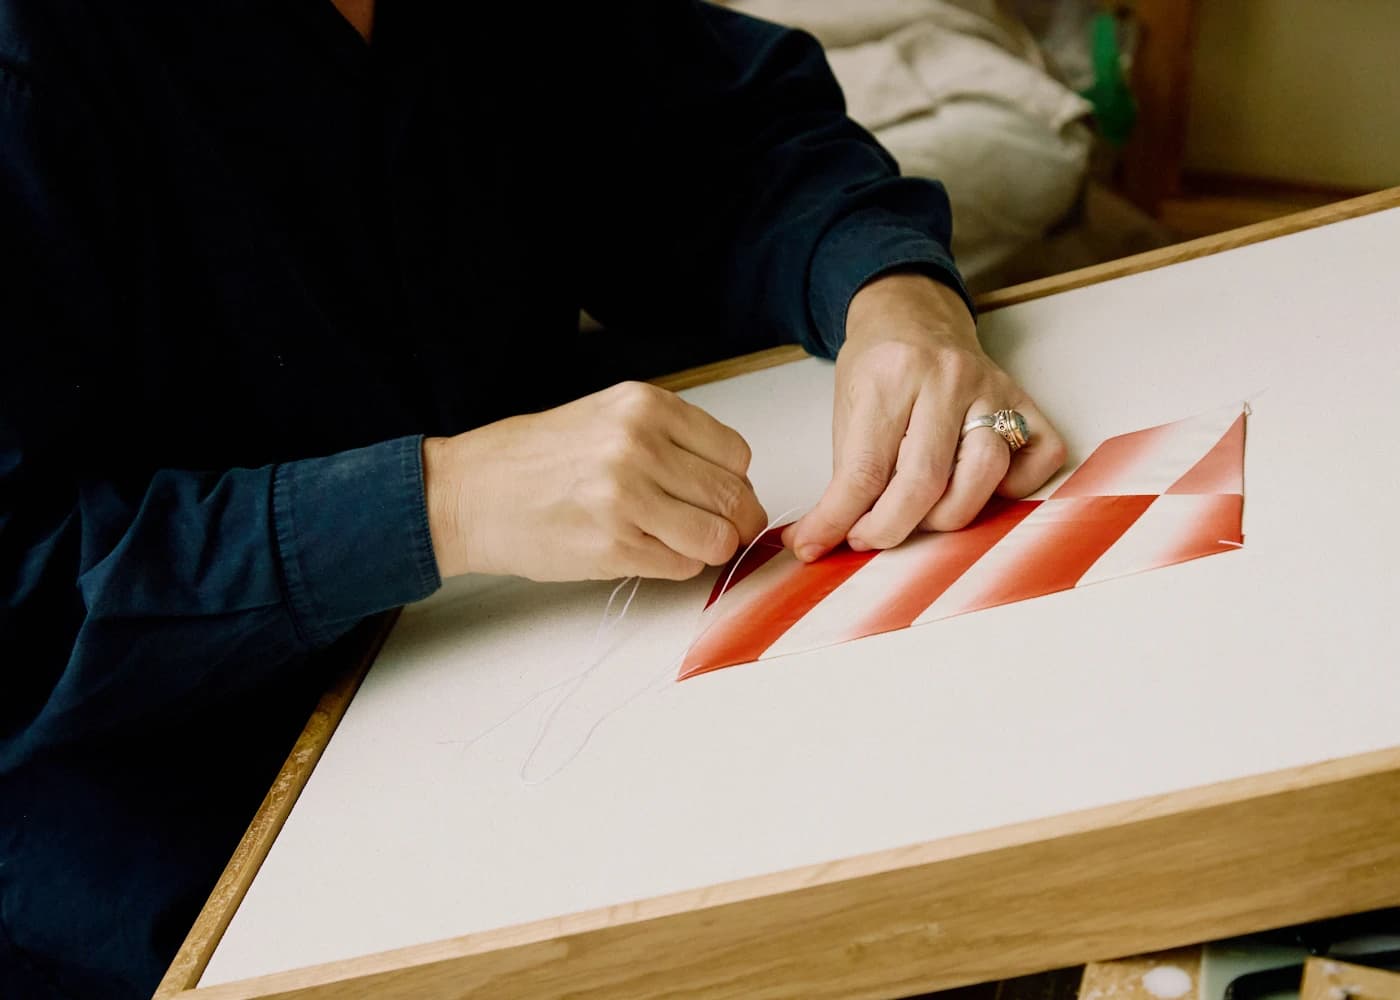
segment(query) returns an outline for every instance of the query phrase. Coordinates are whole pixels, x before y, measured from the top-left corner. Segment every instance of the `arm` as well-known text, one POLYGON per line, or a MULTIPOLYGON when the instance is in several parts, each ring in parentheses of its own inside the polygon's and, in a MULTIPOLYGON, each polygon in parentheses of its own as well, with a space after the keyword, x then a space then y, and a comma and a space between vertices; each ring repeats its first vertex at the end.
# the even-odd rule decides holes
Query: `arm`
POLYGON ((1064 444, 1026 392, 986 357, 977 340, 971 304, 948 251, 952 221, 941 185, 900 176, 890 156, 844 114, 841 95, 816 43, 805 35, 686 0, 606 5, 623 22, 602 27, 618 40, 609 63, 622 67, 601 107, 635 109, 642 125, 602 146, 622 168, 599 204, 608 212, 594 227, 606 235, 593 275, 599 318, 666 329, 677 325, 729 337, 736 350, 796 339, 812 353, 838 358, 832 483, 813 509, 783 535, 801 559, 813 560, 844 540, 859 550, 895 546, 915 530, 955 530, 971 522, 994 491, 1018 497, 1039 488, 1063 462, 1064 444), (988 431, 960 438, 965 421, 1004 408, 1019 409, 1030 423, 1031 444, 1014 455, 988 431))
POLYGON ((404 438, 341 454, 256 468, 201 470, 164 468, 142 443, 112 432, 124 409, 143 405, 127 292, 139 275, 125 269, 141 230, 113 214, 122 203, 117 165, 103 162, 101 132, 79 102, 44 91, 11 69, 0 65, 0 239, 8 264, 0 273, 6 358, 0 365, 0 650, 0 772, 45 749, 131 727, 162 712, 188 711, 259 687, 311 649, 326 644, 365 615, 423 596, 437 586, 423 494, 420 441, 404 438))
POLYGON ((927 275, 967 298, 948 249, 952 222, 944 189, 933 181, 900 177, 892 159, 866 131, 845 116, 843 98, 816 41, 804 34, 689 0, 640 0, 592 6, 579 28, 594 52, 578 115, 595 126, 589 139, 603 165, 584 192, 589 248, 584 262, 585 307, 607 325, 725 338, 736 351, 796 340, 813 353, 833 358, 844 339, 846 309, 857 289, 881 274, 906 269, 927 275))

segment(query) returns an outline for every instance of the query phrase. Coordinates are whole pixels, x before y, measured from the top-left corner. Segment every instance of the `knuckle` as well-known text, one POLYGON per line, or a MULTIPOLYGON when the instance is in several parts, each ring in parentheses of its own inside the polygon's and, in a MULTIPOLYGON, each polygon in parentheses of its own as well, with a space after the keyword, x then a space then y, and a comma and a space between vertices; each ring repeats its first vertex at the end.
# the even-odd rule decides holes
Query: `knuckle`
POLYGON ((640 458, 644 458, 648 450, 649 446, 644 435, 635 427, 623 423, 614 427, 608 435, 604 447, 604 462, 606 467, 615 470, 628 466, 640 458))
POLYGON ((926 511, 942 495, 946 482, 946 475, 941 475, 929 468, 922 468, 912 471, 899 471, 898 477, 911 502, 915 504, 922 504, 926 511))
POLYGON ((645 383, 634 380, 629 380, 618 383, 613 387, 613 391, 618 400, 624 403, 636 403, 645 400, 649 386, 645 383))
POLYGON ((755 502, 750 510, 743 519, 741 523, 736 522, 736 527, 740 527, 741 543, 748 544, 771 530, 776 538, 782 534, 781 527, 772 524, 765 510, 755 502))
POLYGON ((746 487, 736 476, 722 476, 717 478, 713 485, 713 502, 715 506, 715 513, 729 521, 734 521, 743 511, 746 487))
POLYGON ((627 489, 621 477, 614 475, 602 475, 592 485, 591 493, 595 504, 598 508, 610 514, 614 514, 627 505, 627 489))
POLYGON ((870 348, 869 357, 874 369, 895 376, 902 375, 911 367, 927 359, 931 352, 927 346, 902 340, 887 340, 870 348))
POLYGON ((804 532, 804 539, 810 541, 820 541, 838 538, 848 527, 841 524, 834 517, 824 512, 814 511, 808 515, 809 529, 804 532))
POLYGON ((714 565, 721 564, 729 559, 737 550, 739 538, 737 529, 727 521, 716 518, 708 520, 703 532, 701 547, 705 562, 714 565))
POLYGON ((949 351, 940 359, 939 367, 946 377, 960 383, 969 381, 971 376, 980 373, 980 366, 972 356, 965 351, 949 351))
POLYGON ((746 473, 752 460, 752 450, 746 440, 736 432, 731 432, 731 451, 734 467, 742 473, 746 473))
POLYGON ((860 354, 859 366, 849 369, 851 377, 845 384, 845 395, 852 400, 862 397, 876 397, 899 392, 901 386, 906 385, 914 374, 929 369, 931 355, 920 346, 900 341, 887 341, 868 347, 860 354))
POLYGON ((640 418, 654 414, 663 401, 664 391, 655 386, 637 381, 626 381, 618 384, 615 389, 618 404, 625 415, 632 418, 640 418))
POLYGON ((842 475, 851 486, 863 495, 872 496, 882 491, 889 480, 889 468, 874 452, 862 451, 851 458, 843 465, 842 475))

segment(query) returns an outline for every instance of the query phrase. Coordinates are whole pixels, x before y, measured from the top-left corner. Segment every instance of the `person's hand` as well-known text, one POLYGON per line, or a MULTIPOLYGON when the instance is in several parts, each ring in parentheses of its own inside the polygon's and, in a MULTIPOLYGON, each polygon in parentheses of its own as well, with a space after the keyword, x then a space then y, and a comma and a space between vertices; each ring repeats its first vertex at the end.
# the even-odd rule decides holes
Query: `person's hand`
POLYGON ((815 508, 783 532, 783 541, 804 561, 816 559, 844 540, 857 551, 895 547, 917 529, 951 532, 971 522, 994 492, 1009 497, 1023 497, 1043 485, 1065 460, 1065 443, 1027 394, 985 355, 978 344, 974 323, 963 301, 950 288, 918 274, 897 274, 878 279, 859 290, 848 309, 846 341, 837 358, 833 434, 833 479, 815 508), (960 430, 970 420, 1008 407, 1023 413, 1029 428, 1029 443, 1012 455, 1008 444, 991 429, 975 429, 960 441, 960 430))
POLYGON ((767 517, 747 479, 750 449, 738 433, 671 393, 643 383, 624 383, 552 410, 511 418, 449 438, 427 438, 423 447, 430 534, 442 577, 465 573, 512 574, 544 581, 607 579, 629 576, 683 579, 696 575, 707 565, 722 565, 766 527, 767 517))

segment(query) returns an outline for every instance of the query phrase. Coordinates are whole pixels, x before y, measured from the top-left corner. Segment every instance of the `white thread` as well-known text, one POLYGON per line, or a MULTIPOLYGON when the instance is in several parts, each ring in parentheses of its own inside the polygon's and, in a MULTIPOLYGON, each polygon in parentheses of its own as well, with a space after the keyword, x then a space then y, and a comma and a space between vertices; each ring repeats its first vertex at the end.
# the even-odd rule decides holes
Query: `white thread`
MULTIPOLYGON (((604 662, 608 651, 600 650, 597 656, 586 668, 565 681, 561 681, 539 693, 512 713, 513 717, 544 694, 572 681, 572 685, 555 703, 542 719, 533 744, 518 772, 519 779, 528 786, 544 784, 580 756, 600 727, 643 695, 655 689, 659 682, 675 672, 692 646, 712 627, 713 623, 690 640, 677 658, 669 661, 663 671, 594 721, 576 748, 554 768, 536 780, 527 777, 526 773, 548 734, 549 728, 567 702, 581 688, 585 678, 604 662)), ((716 608, 729 587, 742 562, 775 525, 800 510, 811 509, 797 506, 769 519, 763 530, 749 543, 734 562, 723 583, 708 606, 702 609, 696 621, 696 628, 716 608)), ((629 597, 610 627, 609 632, 626 615, 640 583, 639 577, 629 597)), ((613 598, 610 599, 595 639, 601 636, 613 598)), ((502 720, 474 739, 473 743, 503 725, 506 720, 502 720)))
POLYGON ((715 606, 723 596, 739 567, 742 562, 756 545, 761 541, 774 526, 784 518, 801 510, 805 511, 811 507, 804 508, 799 505, 788 509, 774 518, 770 518, 764 529, 751 541, 736 560, 724 582, 708 607, 702 610, 702 615, 715 606))
MULTIPOLYGON (((603 636, 616 627, 628 610, 640 584, 640 577, 627 577, 617 584, 611 593, 598 626, 588 648, 592 650, 603 636), (621 610, 609 626, 608 615, 618 594, 630 582, 634 582, 633 588, 621 610)), ((578 672, 563 678, 536 692, 486 729, 465 741, 438 741, 442 744, 462 744, 465 751, 516 717, 527 708, 549 693, 582 678, 596 665, 596 661, 591 661, 589 666, 578 672)))
MULTIPOLYGON (((568 689, 558 698, 553 706, 541 719, 535 739, 518 772, 521 780, 528 784, 532 783, 525 777, 525 772, 543 743, 550 725, 571 696, 606 659, 607 649, 599 648, 590 663, 568 681, 568 689)), ((602 637, 616 628, 618 623, 624 618, 639 589, 641 578, 635 576, 632 589, 619 614, 609 623, 607 616, 617 592, 626 584, 626 579, 615 589, 604 612, 604 617, 595 632, 591 647, 599 646, 602 637)), ((582 744, 577 751, 561 764, 560 768, 572 760, 582 749, 582 744)), ((545 777, 552 777, 559 768, 545 777)))

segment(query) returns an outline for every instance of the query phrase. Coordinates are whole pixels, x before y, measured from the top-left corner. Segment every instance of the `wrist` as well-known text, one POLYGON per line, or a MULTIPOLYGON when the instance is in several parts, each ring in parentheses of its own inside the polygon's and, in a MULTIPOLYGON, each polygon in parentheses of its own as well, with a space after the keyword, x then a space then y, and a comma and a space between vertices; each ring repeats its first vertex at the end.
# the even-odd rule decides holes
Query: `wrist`
POLYGON ((444 437, 425 437, 422 444, 424 486, 431 543, 439 574, 444 579, 468 572, 460 521, 460 488, 456 480, 453 458, 453 439, 444 437))
POLYGON ((893 331, 950 340, 965 348, 980 350, 975 323, 962 297, 952 288, 923 274, 912 272, 897 272, 879 277, 861 287, 852 298, 847 311, 845 333, 847 342, 888 338, 893 331))

